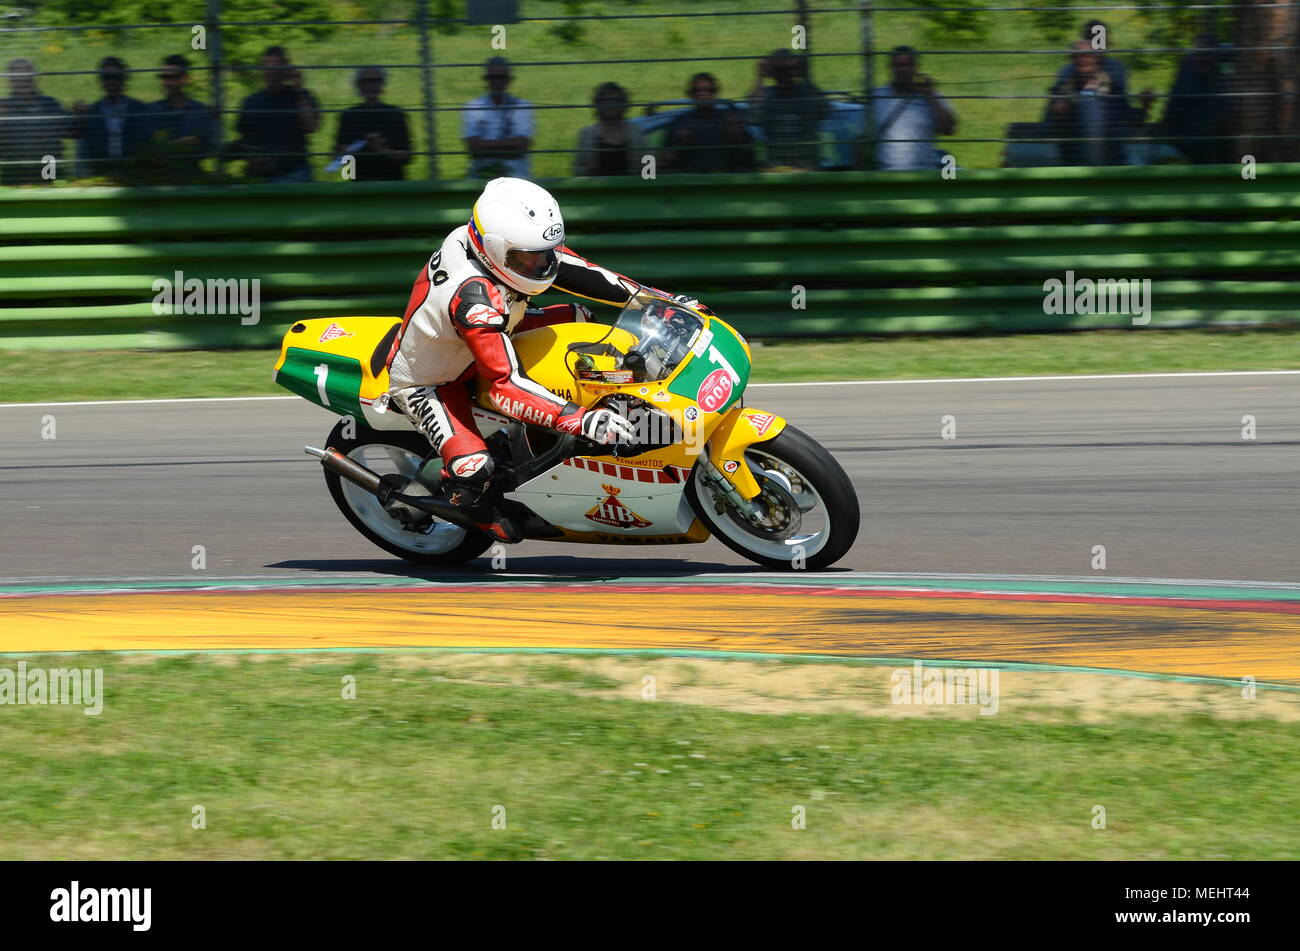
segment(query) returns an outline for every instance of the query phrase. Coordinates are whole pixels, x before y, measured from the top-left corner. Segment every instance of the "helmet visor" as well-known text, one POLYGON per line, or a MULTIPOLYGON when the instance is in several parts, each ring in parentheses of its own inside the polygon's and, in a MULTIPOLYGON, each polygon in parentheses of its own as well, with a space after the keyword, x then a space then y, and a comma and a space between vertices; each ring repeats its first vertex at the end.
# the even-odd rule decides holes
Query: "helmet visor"
POLYGON ((515 273, 529 280, 543 281, 553 279, 558 271, 558 256, 553 249, 535 251, 512 249, 506 253, 506 266, 515 273))

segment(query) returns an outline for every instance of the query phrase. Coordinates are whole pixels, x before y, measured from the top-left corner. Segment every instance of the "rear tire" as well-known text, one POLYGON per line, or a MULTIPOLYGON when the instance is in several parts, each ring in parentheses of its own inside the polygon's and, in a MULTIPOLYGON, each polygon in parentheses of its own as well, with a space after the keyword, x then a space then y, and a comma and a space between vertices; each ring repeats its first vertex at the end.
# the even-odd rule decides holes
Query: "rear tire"
POLYGON ((685 494, 696 515, 719 541, 739 554, 769 568, 792 570, 801 567, 813 571, 835 564, 852 546, 859 531, 860 509, 850 478, 830 453, 808 435, 788 424, 774 439, 755 444, 745 451, 746 460, 762 487, 771 482, 777 483, 771 491, 774 497, 799 503, 801 522, 820 507, 821 530, 784 539, 763 537, 728 508, 718 514, 712 493, 702 479, 701 463, 697 463, 685 485, 685 494))
MULTIPOLYGON (((415 564, 430 565, 458 565, 478 557, 491 546, 493 539, 483 531, 462 529, 436 519, 428 535, 405 531, 398 520, 386 514, 374 496, 330 470, 324 469, 324 477, 329 491, 339 509, 356 530, 379 548, 415 564)), ((398 471, 409 476, 431 449, 429 442, 419 432, 375 430, 355 422, 355 436, 350 439, 343 436, 345 421, 341 420, 330 433, 326 445, 367 465, 366 455, 387 456, 391 464, 381 471, 398 471)))

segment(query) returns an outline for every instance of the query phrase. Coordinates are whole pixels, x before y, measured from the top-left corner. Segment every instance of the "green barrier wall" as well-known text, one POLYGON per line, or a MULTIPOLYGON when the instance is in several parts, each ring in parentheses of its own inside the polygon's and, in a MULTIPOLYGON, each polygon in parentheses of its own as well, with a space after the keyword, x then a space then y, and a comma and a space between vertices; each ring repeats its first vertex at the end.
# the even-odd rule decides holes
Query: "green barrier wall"
MULTIPOLYGON (((1050 278, 1151 279, 1151 327, 1290 322, 1300 280, 1300 165, 1272 165, 1245 181, 1236 166, 961 172, 955 181, 929 173, 678 177, 545 181, 564 207, 571 246, 595 261, 667 290, 695 294, 751 336, 1032 331, 1133 326, 1123 314, 1045 315, 1043 282, 1050 278), (804 309, 794 309, 795 285, 804 288, 804 309)), ((15 348, 262 346, 277 342, 286 324, 300 317, 400 313, 415 275, 442 234, 464 221, 480 185, 472 182, 342 183, 201 188, 0 189, 0 346, 15 348), (189 279, 259 279, 262 315, 255 326, 232 316, 161 316, 153 313, 153 282, 180 271, 189 279)))

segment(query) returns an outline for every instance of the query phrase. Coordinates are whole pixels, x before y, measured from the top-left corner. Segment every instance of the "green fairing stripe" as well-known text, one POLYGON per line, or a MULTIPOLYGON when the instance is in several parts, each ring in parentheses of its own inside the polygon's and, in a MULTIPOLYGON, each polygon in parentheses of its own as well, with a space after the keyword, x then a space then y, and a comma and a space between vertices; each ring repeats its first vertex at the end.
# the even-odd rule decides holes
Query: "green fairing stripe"
POLYGON ((362 369, 359 361, 355 358, 301 348, 289 347, 284 364, 277 374, 275 382, 299 396, 341 415, 361 416, 360 395, 362 369), (329 405, 322 402, 320 391, 320 375, 316 369, 322 365, 326 366, 325 377, 325 389, 329 405))
POLYGON ((721 368, 722 364, 711 361, 709 348, 715 348, 740 377, 740 381, 734 385, 731 395, 726 403, 718 412, 724 412, 740 399, 747 384, 751 365, 743 347, 732 331, 717 321, 710 321, 710 328, 713 332, 712 340, 701 356, 691 356, 668 387, 669 392, 696 401, 701 385, 711 372, 721 368))

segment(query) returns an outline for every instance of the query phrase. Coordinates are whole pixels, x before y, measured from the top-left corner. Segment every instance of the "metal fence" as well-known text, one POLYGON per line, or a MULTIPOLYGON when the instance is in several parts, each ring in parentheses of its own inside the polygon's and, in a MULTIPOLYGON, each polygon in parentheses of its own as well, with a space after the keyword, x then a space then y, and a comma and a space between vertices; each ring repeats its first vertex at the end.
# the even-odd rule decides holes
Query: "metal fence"
POLYGON ((683 2, 606 4, 601 15, 564 13, 564 3, 522 0, 523 15, 497 22, 474 16, 434 17, 426 0, 410 0, 405 18, 241 21, 236 0, 207 0, 204 15, 189 22, 120 24, 48 22, 42 13, 8 18, 0 33, 0 61, 12 91, 0 104, 0 174, 8 184, 102 177, 142 182, 329 179, 394 173, 435 179, 522 169, 533 177, 612 171, 624 154, 627 174, 718 170, 965 167, 1235 161, 1248 150, 1263 160, 1297 158, 1296 3, 1192 2, 1036 5, 863 2, 813 7, 808 1, 754 0, 755 9, 698 10, 683 2), (507 58, 512 77, 507 93, 527 101, 528 147, 466 150, 466 116, 501 116, 500 108, 467 113, 466 104, 482 94, 491 57, 507 58), (187 118, 160 108, 134 118, 118 98, 98 98, 107 71, 137 94, 176 53, 188 57, 189 94, 204 106, 187 118), (345 138, 378 122, 375 110, 356 112, 358 70, 384 70, 385 146, 399 156, 345 138), (720 106, 700 112, 689 78, 709 74, 720 106), (262 72, 258 56, 272 45, 289 48, 284 69, 262 72), (593 115, 595 90, 616 82, 624 98, 607 89, 606 122, 593 115), (1090 18, 1104 18, 1102 41, 1083 29, 1090 18), (197 144, 178 144, 192 128, 203 128, 197 144), (759 74, 789 72, 789 84, 759 74), (920 79, 900 80, 910 62, 920 79))

